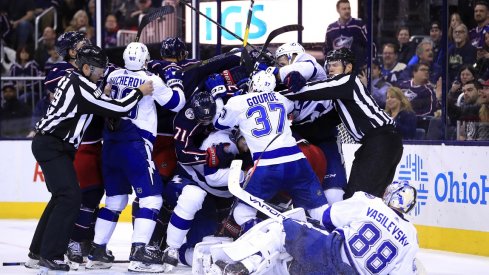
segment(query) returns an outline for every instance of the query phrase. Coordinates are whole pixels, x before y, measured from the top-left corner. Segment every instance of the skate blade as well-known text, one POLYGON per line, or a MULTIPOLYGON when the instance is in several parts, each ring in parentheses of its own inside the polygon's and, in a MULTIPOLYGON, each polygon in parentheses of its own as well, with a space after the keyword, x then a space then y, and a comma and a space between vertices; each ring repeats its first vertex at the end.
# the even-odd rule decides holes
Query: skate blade
POLYGON ((131 272, 153 273, 157 273, 168 272, 165 269, 164 265, 158 264, 146 264, 142 262, 135 261, 131 261, 127 269, 131 272))
POLYGON ((40 267, 38 272, 37 275, 65 275, 69 272, 68 271, 52 270, 51 270, 46 267, 40 267))
POLYGON ((108 269, 112 267, 112 263, 107 263, 98 261, 94 261, 88 260, 85 266, 85 269, 108 269))

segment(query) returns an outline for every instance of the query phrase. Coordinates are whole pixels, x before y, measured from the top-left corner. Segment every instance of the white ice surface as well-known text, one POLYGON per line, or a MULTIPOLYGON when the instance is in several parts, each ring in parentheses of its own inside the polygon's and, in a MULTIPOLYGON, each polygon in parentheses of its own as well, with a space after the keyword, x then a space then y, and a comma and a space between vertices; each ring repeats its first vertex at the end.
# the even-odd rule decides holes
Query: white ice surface
MULTIPOLYGON (((463 275, 467 274, 482 275, 489 275, 489 257, 483 257, 432 250, 422 249, 417 257, 422 263, 428 275, 463 275)), ((28 248, 38 220, 0 220, 0 263, 25 261, 27 258, 28 248)), ((115 256, 116 260, 127 260, 130 248, 130 240, 132 232, 132 227, 130 223, 119 223, 108 246, 115 256)), ((110 270, 101 270, 89 271, 82 268, 77 271, 70 271, 69 274, 129 274, 133 275, 138 273, 127 272, 127 264, 115 264, 110 270)), ((0 266, 0 274, 37 274, 36 270, 27 269, 22 266, 0 266)), ((191 274, 191 270, 189 267, 179 266, 170 274, 191 274)))

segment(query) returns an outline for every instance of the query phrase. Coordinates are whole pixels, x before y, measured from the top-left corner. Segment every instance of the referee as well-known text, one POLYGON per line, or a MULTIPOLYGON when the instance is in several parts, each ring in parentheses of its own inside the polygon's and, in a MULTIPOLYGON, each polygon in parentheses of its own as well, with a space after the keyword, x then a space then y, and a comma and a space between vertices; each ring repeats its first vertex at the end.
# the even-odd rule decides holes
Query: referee
MULTIPOLYGON (((396 168, 402 156, 403 149, 402 138, 395 128, 393 119, 380 108, 357 76, 353 74, 355 59, 353 53, 348 49, 342 48, 329 52, 326 58, 326 69, 329 74, 334 76, 327 80, 311 83, 300 89, 290 89, 284 94, 288 99, 301 101, 314 100, 332 100, 335 108, 347 130, 356 141, 362 144, 356 152, 345 193, 344 199, 351 197, 355 191, 363 191, 378 197, 382 197, 386 187, 392 182, 396 168)), ((305 83, 299 74, 291 75, 289 83, 302 87, 300 82, 305 83)))
POLYGON ((73 163, 76 150, 82 139, 83 135, 93 118, 93 114, 116 117, 122 116, 132 109, 144 95, 151 94, 153 89, 151 82, 147 82, 136 89, 132 90, 126 97, 119 100, 109 99, 94 83, 101 78, 108 61, 104 52, 98 46, 84 46, 78 52, 76 62, 78 69, 65 75, 59 82, 53 99, 46 114, 36 125, 36 134, 32 142, 32 152, 41 167, 44 174, 47 187, 52 196, 39 221, 31 243, 29 256, 39 255, 39 265, 45 270, 56 270, 69 271, 69 266, 63 260, 75 221, 78 215, 81 202, 81 193, 73 163))

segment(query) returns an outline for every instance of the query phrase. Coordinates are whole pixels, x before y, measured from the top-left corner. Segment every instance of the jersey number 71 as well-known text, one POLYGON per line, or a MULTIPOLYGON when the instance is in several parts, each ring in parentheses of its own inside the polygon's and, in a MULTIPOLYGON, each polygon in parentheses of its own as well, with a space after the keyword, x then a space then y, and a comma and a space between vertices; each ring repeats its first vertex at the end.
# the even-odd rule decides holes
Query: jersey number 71
POLYGON ((252 129, 251 132, 253 136, 258 137, 266 136, 272 132, 272 129, 276 127, 275 133, 278 134, 283 132, 286 117, 285 112, 285 108, 283 104, 274 102, 268 102, 266 106, 264 105, 259 105, 253 106, 248 109, 246 113, 247 118, 251 117, 256 113, 258 113, 258 117, 255 118, 256 124, 261 127, 252 129), (276 124, 278 125, 272 125, 276 121, 270 121, 269 112, 279 112, 279 118, 276 124))

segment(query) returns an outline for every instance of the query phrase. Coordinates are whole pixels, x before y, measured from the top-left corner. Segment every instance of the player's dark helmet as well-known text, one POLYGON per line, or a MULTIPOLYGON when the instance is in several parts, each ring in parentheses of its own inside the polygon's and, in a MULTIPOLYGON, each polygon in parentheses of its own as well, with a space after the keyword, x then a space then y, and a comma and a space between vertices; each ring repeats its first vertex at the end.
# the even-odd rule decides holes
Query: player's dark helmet
POLYGON ((191 107, 193 110, 194 115, 197 120, 198 121, 204 124, 210 124, 216 113, 216 103, 212 96, 209 92, 205 91, 201 91, 194 94, 191 100, 191 107))
POLYGON ((76 64, 80 71, 84 64, 87 64, 94 67, 100 68, 104 68, 108 65, 108 60, 107 56, 103 50, 99 47, 94 45, 86 45, 79 49, 77 55, 76 60, 76 64))
POLYGON ((344 62, 345 65, 349 63, 351 63, 354 68, 355 64, 355 57, 351 50, 350 50, 346 48, 339 48, 341 49, 336 49, 331 51, 327 53, 326 59, 326 63, 333 61, 340 61, 344 62))
POLYGON ((68 55, 68 51, 75 48, 78 42, 85 40, 87 44, 90 44, 90 40, 86 39, 85 34, 84 32, 76 31, 73 31, 64 33, 60 36, 59 36, 55 44, 55 48, 58 54, 63 58, 64 58, 68 55))
POLYGON ((185 55, 187 51, 185 43, 181 38, 177 37, 168 37, 162 42, 160 52, 162 58, 180 58, 185 55))

